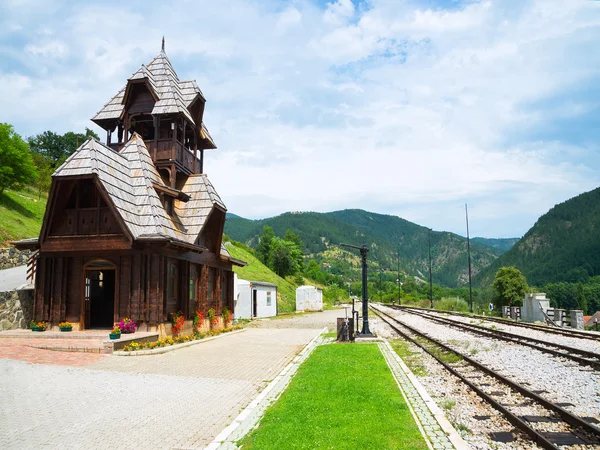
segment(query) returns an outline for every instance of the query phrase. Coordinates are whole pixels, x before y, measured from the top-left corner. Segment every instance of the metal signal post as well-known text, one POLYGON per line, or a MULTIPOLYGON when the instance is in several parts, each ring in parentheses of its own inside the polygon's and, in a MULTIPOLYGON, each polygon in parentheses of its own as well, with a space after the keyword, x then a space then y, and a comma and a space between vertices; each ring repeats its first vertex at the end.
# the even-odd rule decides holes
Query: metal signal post
POLYGON ((368 320, 368 297, 367 274, 367 255, 369 250, 364 243, 361 247, 348 244, 341 243, 340 246, 345 247, 357 249, 359 250, 361 255, 362 269, 362 290, 363 312, 363 327, 361 335, 363 337, 370 336, 374 335, 370 332, 368 320))
POLYGON ((472 287, 471 264, 470 243, 469 230, 468 213, 467 204, 465 203, 466 226, 467 228, 467 248, 468 254, 469 286, 469 295, 470 299, 469 303, 469 307, 471 314, 473 311, 473 306, 472 287))

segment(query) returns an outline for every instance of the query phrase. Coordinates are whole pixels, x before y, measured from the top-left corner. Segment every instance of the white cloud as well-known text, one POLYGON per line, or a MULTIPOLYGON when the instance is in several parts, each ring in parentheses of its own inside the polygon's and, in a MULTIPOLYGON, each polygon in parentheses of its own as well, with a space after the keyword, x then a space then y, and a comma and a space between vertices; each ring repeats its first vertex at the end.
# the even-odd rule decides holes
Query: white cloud
POLYGON ((423 7, 410 2, 371 1, 368 8, 357 8, 350 0, 328 3, 323 9, 303 0, 284 5, 275 2, 256 4, 240 0, 226 3, 192 2, 180 10, 158 2, 144 11, 124 3, 91 4, 68 10, 50 9, 38 16, 19 9, 11 10, 10 23, 45 32, 26 34, 21 30, 0 26, 0 50, 13 63, 0 69, 0 120, 15 123, 17 131, 27 135, 50 129, 61 131, 90 125, 89 119, 124 83, 128 76, 158 53, 163 33, 171 60, 181 79, 195 78, 208 99, 205 120, 220 149, 206 152, 206 169, 232 213, 255 218, 291 210, 329 210, 354 206, 399 215, 435 228, 463 231, 461 207, 469 200, 477 235, 520 235, 553 204, 597 185, 600 178, 581 163, 598 149, 569 142, 569 137, 544 139, 544 130, 554 120, 588 118, 597 109, 592 99, 572 99, 541 107, 536 103, 583 86, 598 86, 600 55, 593 50, 600 35, 600 3, 551 1, 471 3, 451 11, 423 7), (562 155, 568 152, 575 159, 569 164, 562 155), (536 138, 527 138, 528 131, 536 131, 536 138))

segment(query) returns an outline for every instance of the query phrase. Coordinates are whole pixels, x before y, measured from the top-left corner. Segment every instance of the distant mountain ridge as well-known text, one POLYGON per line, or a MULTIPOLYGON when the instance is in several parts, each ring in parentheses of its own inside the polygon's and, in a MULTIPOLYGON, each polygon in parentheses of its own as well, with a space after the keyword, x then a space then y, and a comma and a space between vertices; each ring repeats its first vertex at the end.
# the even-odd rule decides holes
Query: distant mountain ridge
POLYGON ((478 274, 475 280, 479 285, 486 285, 490 283, 499 267, 514 265, 526 276, 528 283, 539 287, 551 282, 575 282, 586 281, 587 277, 600 275, 600 187, 556 205, 538 219, 534 225, 518 243, 478 274))
MULTIPOLYGON (((251 220, 232 215, 228 216, 225 226, 225 234, 254 248, 265 225, 271 226, 277 236, 283 236, 288 229, 300 236, 306 247, 306 251, 318 259, 324 258, 327 250, 342 243, 357 245, 365 244, 370 248, 369 259, 381 268, 396 271, 399 257, 401 269, 411 275, 424 278, 428 271, 428 228, 416 224, 396 216, 379 214, 356 209, 351 209, 326 213, 306 212, 285 213, 275 217, 257 220, 251 220)), ((466 238, 453 233, 432 231, 431 236, 432 270, 433 278, 436 283, 452 287, 468 282, 468 268, 466 238)), ((491 264, 501 254, 503 249, 510 246, 510 240, 492 240, 489 246, 486 239, 477 237, 480 241, 473 240, 471 248, 473 271, 475 273, 491 264)), ((340 271, 344 261, 339 261, 340 271)))

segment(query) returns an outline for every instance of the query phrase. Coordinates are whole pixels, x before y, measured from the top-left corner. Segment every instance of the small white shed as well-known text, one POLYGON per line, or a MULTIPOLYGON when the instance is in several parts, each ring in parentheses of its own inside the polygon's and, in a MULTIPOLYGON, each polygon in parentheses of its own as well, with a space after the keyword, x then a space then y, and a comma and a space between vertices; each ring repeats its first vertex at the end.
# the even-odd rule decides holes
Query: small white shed
POLYGON ((296 291, 296 311, 323 311, 323 294, 321 289, 314 286, 309 286, 305 285, 297 288, 296 291))
POLYGON ((258 281, 252 281, 240 279, 234 273, 234 318, 239 319, 249 319, 276 316, 278 311, 277 306, 277 287, 275 284, 258 281))

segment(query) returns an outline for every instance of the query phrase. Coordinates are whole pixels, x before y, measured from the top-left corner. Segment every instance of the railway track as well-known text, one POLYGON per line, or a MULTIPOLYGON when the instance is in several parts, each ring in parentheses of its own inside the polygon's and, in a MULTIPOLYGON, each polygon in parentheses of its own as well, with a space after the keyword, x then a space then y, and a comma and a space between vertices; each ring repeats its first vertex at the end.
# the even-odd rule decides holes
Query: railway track
POLYGON ((505 377, 456 350, 408 325, 403 323, 392 316, 372 306, 374 313, 397 333, 430 355, 447 370, 457 377, 495 409, 499 411, 511 424, 526 434, 534 442, 544 449, 600 448, 600 428, 590 423, 593 418, 582 418, 571 413, 559 405, 551 402, 523 386, 505 377))
POLYGON ((597 370, 600 370, 600 353, 593 352, 529 337, 522 336, 504 331, 491 329, 480 325, 473 324, 469 324, 446 317, 439 316, 426 310, 392 306, 393 309, 402 311, 417 315, 426 319, 455 328, 472 333, 492 338, 515 343, 533 348, 542 352, 574 361, 582 365, 590 366, 597 370))
MULTIPOLYGON (((538 325, 530 323, 520 322, 510 319, 503 319, 495 317, 465 313, 454 311, 444 311, 445 314, 488 321, 513 326, 531 329, 551 334, 566 336, 573 338, 600 342, 600 333, 587 332, 579 330, 560 328, 556 328, 548 326, 538 325)), ((395 308, 425 311, 432 311, 429 309, 422 308, 411 306, 402 306, 394 305, 395 308)))

